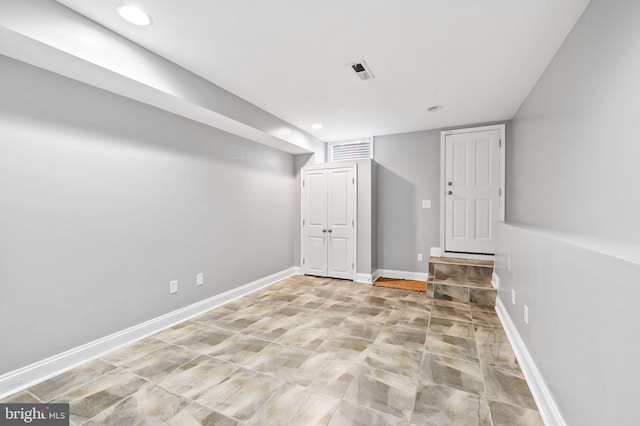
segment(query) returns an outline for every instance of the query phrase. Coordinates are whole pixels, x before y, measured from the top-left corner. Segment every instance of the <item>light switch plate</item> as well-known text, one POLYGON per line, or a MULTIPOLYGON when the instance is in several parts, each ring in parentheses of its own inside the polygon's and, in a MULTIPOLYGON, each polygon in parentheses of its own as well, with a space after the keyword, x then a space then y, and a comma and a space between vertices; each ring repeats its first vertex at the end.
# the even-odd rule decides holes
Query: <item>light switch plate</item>
POLYGON ((199 286, 203 285, 204 281, 204 274, 202 273, 198 273, 196 277, 196 285, 199 286))
POLYGON ((422 208, 427 209, 427 208, 431 208, 431 200, 422 200, 422 208))
POLYGON ((170 294, 174 294, 178 292, 178 281, 176 280, 170 282, 170 294))

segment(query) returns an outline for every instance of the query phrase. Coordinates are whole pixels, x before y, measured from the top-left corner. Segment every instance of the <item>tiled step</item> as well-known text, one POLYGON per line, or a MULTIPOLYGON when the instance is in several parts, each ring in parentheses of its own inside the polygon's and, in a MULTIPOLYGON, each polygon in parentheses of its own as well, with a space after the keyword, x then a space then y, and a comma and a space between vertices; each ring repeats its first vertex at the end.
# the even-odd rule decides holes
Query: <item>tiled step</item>
POLYGON ((493 261, 465 259, 457 258, 429 257, 429 276, 427 282, 427 294, 434 298, 494 307, 497 293, 491 282, 493 267, 493 261))

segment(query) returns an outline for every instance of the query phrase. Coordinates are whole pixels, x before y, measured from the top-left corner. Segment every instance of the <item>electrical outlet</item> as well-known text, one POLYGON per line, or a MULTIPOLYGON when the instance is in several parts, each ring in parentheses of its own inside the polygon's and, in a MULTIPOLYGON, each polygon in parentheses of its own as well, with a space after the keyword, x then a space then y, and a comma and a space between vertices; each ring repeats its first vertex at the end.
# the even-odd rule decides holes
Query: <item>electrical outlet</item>
POLYGON ((528 326, 529 320, 529 310, 527 305, 524 305, 524 321, 528 326))
POLYGON ((427 209, 431 208, 431 200, 422 200, 422 207, 423 209, 427 209))
POLYGON ((418 255, 417 253, 417 261, 419 261, 419 262, 423 261, 423 254, 419 253, 418 255))
POLYGON ((512 289, 512 295, 511 293, 512 304, 515 305, 516 303, 516 294, 515 289, 512 289))
POLYGON ((199 286, 203 285, 204 281, 204 274, 202 273, 198 273, 196 277, 196 285, 199 286))
POLYGON ((178 281, 176 280, 170 282, 170 294, 174 294, 178 292, 178 281))

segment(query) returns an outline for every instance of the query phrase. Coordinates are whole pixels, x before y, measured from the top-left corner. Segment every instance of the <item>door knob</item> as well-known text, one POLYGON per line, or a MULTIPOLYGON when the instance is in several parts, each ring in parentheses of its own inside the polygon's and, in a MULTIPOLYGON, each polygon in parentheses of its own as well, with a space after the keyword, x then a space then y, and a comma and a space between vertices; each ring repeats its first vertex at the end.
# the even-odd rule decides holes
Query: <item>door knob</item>
POLYGON ((325 233, 328 231, 325 229, 323 229, 322 232, 325 233))
POLYGON ((328 232, 331 233, 332 231, 332 229, 329 229, 328 232))
POLYGON ((454 184, 450 181, 446 184, 448 184, 448 186, 452 186, 454 184))
POLYGON ((448 191, 447 193, 448 195, 452 195, 453 194, 452 191, 448 191))

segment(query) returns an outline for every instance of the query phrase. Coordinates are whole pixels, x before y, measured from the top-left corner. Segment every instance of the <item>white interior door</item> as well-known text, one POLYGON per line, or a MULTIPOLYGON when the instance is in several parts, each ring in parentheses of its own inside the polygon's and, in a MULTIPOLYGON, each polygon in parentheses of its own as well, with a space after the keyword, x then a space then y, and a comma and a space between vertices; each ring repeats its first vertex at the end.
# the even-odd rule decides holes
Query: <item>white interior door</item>
POLYGON ((446 135, 445 140, 445 252, 451 252, 482 254, 495 254, 494 227, 500 216, 500 129, 465 133, 457 133, 446 135))
POLYGON ((355 188, 354 172, 352 168, 328 170, 328 262, 329 276, 337 278, 352 279, 355 271, 354 248, 354 238, 355 220, 354 216, 355 188))
POLYGON ((337 168, 303 170, 302 177, 302 239, 303 273, 310 275, 325 276, 337 278, 351 279, 355 278, 355 206, 356 200, 355 167, 341 167, 337 168))
POLYGON ((328 266, 327 249, 328 245, 327 234, 328 194, 327 187, 327 170, 313 170, 303 172, 302 206, 303 218, 302 236, 303 270, 305 274, 324 276, 328 276, 328 266))

